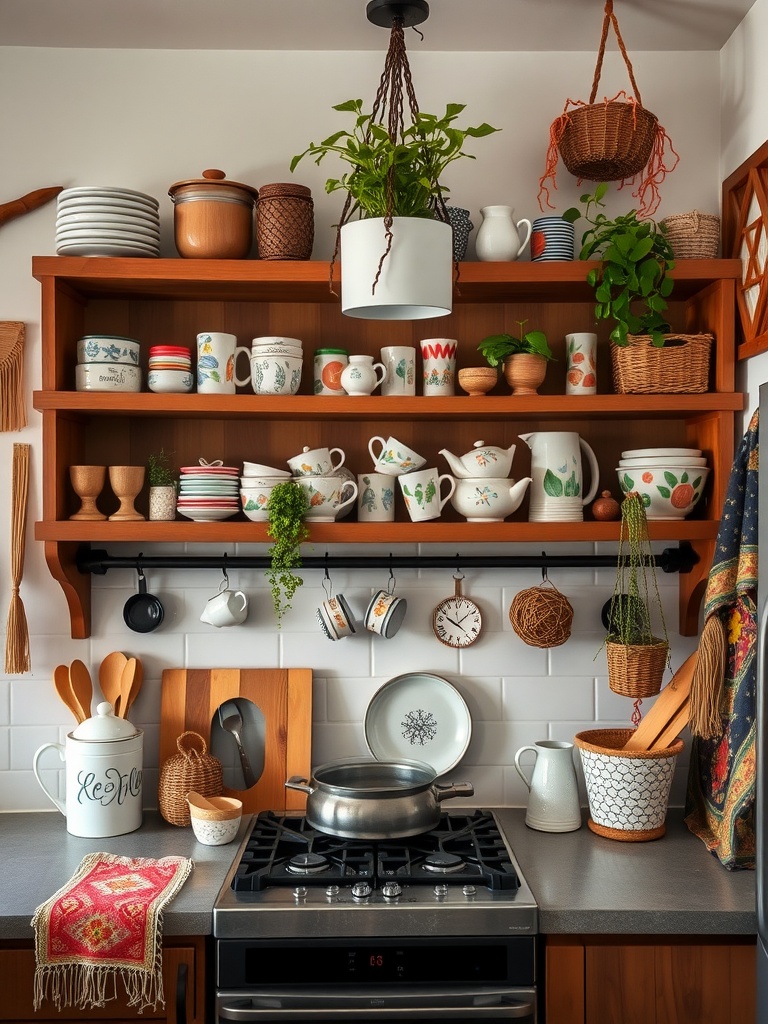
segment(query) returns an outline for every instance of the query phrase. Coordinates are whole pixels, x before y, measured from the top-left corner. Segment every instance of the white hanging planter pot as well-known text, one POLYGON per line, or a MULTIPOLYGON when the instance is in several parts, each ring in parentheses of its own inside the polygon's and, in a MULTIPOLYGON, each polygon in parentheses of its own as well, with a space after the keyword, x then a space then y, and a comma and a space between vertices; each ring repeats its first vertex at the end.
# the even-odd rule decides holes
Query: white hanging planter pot
POLYGON ((452 309, 453 272, 452 253, 453 242, 451 224, 427 218, 395 217, 392 223, 392 246, 382 265, 378 281, 373 289, 382 255, 386 252, 387 242, 383 218, 372 218, 347 222, 341 229, 341 307, 344 314, 352 317, 374 320, 415 320, 448 315, 452 309))

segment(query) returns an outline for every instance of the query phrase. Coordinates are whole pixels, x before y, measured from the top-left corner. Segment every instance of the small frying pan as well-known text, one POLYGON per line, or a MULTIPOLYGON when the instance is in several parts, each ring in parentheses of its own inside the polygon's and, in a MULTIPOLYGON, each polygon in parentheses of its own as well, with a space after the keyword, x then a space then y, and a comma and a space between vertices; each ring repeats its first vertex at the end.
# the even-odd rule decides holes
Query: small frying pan
POLYGON ((164 609, 159 599, 155 596, 147 592, 146 580, 143 570, 139 567, 138 572, 139 592, 128 599, 124 607, 123 616, 125 623, 135 632, 146 633, 153 631, 162 623, 164 616, 164 609))

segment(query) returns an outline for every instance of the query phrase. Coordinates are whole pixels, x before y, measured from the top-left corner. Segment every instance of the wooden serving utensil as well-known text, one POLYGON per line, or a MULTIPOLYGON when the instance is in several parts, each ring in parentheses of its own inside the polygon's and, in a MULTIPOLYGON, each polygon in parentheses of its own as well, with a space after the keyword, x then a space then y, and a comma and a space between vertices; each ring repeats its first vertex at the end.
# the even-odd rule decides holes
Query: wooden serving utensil
POLYGON ((122 693, 120 704, 120 713, 119 717, 126 718, 129 710, 135 701, 141 689, 143 681, 143 667, 140 659, 129 659, 135 662, 133 674, 127 694, 122 693))
POLYGON ((77 658, 71 664, 69 668, 69 677, 74 697, 79 705, 82 712, 82 720, 91 716, 91 708, 93 688, 90 674, 85 664, 77 658))
POLYGON ((651 709, 624 745, 623 750, 636 751, 648 750, 668 745, 669 740, 662 745, 659 741, 660 737, 667 736, 670 728, 677 727, 678 722, 682 722, 672 739, 686 725, 691 684, 698 654, 694 651, 677 671, 670 682, 663 688, 651 709))
POLYGON ((114 651, 105 656, 99 668, 98 677, 100 686, 104 699, 112 705, 115 715, 119 716, 119 705, 121 694, 121 681, 122 673, 128 659, 122 652, 114 651))
POLYGON ((118 717, 125 718, 129 707, 129 701, 134 682, 136 672, 137 662, 137 658, 128 658, 121 674, 120 687, 119 710, 116 712, 118 717))
POLYGON ((58 665, 54 670, 53 676, 55 689, 62 700, 74 716, 79 725, 85 717, 78 701, 74 693, 70 679, 70 671, 68 665, 58 665))

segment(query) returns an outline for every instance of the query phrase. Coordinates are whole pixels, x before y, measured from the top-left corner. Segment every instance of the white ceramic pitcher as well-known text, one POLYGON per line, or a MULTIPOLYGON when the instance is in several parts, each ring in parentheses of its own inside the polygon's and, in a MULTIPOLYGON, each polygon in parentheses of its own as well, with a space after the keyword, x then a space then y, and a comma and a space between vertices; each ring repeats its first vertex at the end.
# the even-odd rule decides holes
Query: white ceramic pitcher
POLYGON ((525 821, 528 826, 534 829, 547 832, 565 832, 577 830, 582 825, 576 772, 573 760, 573 744, 565 741, 543 740, 520 748, 515 755, 514 761, 516 769, 529 791, 529 798, 525 821), (531 778, 527 777, 520 763, 521 754, 531 750, 536 757, 531 778))
POLYGON ((476 237, 476 251, 478 259, 482 261, 513 261, 519 258, 530 238, 532 227, 531 221, 525 218, 515 221, 514 209, 509 206, 494 205, 481 208, 482 221, 476 237), (520 227, 525 227, 525 234, 521 241, 520 227))
POLYGON ((519 434, 520 439, 525 441, 531 451, 531 472, 532 482, 530 490, 529 521, 583 521, 583 506, 594 498, 599 484, 599 470, 596 457, 590 446, 576 432, 560 431, 519 434), (584 492, 581 452, 586 456, 591 478, 589 489, 584 492))

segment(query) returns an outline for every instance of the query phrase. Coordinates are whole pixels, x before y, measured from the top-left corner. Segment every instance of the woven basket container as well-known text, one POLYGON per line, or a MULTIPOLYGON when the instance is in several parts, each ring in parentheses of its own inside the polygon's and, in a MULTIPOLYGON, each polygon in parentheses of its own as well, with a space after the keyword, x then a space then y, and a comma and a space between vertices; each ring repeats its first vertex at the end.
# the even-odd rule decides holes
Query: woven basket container
POLYGON ((188 731, 181 734, 177 740, 178 754, 167 759, 161 767, 159 782, 158 803, 160 812, 164 819, 175 826, 190 826, 191 818, 186 798, 189 791, 195 791, 205 797, 222 795, 223 787, 223 773, 221 761, 207 753, 207 746, 204 738, 197 733, 188 731))
POLYGON ((518 592, 512 600, 509 610, 509 620, 514 630, 526 644, 541 648, 549 648, 561 645, 570 637, 573 617, 573 609, 567 598, 563 595, 550 583, 549 588, 543 585, 518 592))
POLYGON ((569 172, 578 178, 601 182, 619 180, 633 176, 645 167, 649 160, 658 127, 658 119, 638 103, 634 104, 615 101, 585 105, 568 113, 568 121, 558 146, 561 157, 569 172))
POLYGON ((609 688, 615 692, 634 699, 653 696, 659 693, 667 661, 669 645, 663 640, 654 637, 654 643, 645 645, 627 645, 606 640, 609 688))
POLYGON ((589 730, 576 734, 574 741, 579 751, 586 784, 590 813, 587 826, 594 832, 607 838, 631 842, 653 840, 663 836, 669 796, 677 758, 684 745, 679 737, 669 747, 647 751, 623 751, 623 746, 632 734, 634 729, 589 730))
POLYGON ((654 346, 649 335, 630 335, 627 346, 611 345, 612 372, 614 388, 617 393, 703 393, 709 390, 709 372, 711 347, 714 339, 712 334, 671 334, 666 336, 663 348, 654 346))
POLYGON ((662 226, 676 259, 692 258, 716 258, 720 237, 720 219, 718 215, 702 214, 695 210, 688 213, 670 216, 661 221, 662 226))
POLYGON ((256 240, 258 258, 266 260, 307 260, 311 258, 314 239, 314 212, 310 189, 304 186, 290 183, 278 183, 262 186, 259 190, 259 196, 256 206, 256 240))

